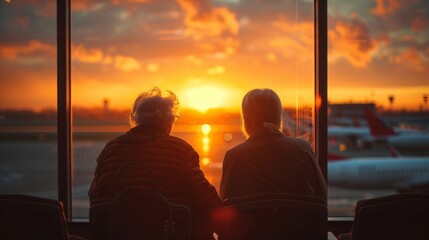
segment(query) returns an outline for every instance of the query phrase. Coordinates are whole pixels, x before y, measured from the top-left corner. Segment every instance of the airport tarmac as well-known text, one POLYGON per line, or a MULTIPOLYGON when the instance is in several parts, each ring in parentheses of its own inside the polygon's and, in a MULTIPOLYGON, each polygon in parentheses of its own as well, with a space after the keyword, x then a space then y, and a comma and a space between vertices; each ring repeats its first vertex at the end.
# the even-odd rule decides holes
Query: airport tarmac
MULTIPOLYGON (((0 194, 9 194, 13 193, 24 194, 29 194, 44 197, 53 198, 57 198, 57 150, 56 143, 51 141, 40 141, 38 142, 21 142, 17 144, 13 142, 0 142, 0 159, 2 159, 0 166, 0 194)), ((75 142, 73 154, 74 158, 73 181, 73 217, 86 219, 88 215, 89 201, 87 193, 94 172, 96 159, 107 141, 98 141, 89 140, 75 142)), ((334 217, 349 217, 354 215, 354 205, 357 200, 395 193, 392 191, 358 191, 334 188, 329 188, 328 201, 329 216, 334 217)), ((201 164, 204 172, 208 180, 218 189, 221 176, 221 163, 225 151, 214 151, 220 147, 213 143, 210 146, 210 153, 200 154, 202 159, 211 157, 207 165, 201 164)), ((234 140, 231 145, 235 144, 240 140, 234 140)), ((195 137, 194 141, 199 141, 199 137, 195 137)), ((214 139, 222 136, 213 135, 214 139)), ((239 137, 241 133, 239 133, 234 137, 239 137)), ((227 140, 231 137, 228 135, 227 140)))

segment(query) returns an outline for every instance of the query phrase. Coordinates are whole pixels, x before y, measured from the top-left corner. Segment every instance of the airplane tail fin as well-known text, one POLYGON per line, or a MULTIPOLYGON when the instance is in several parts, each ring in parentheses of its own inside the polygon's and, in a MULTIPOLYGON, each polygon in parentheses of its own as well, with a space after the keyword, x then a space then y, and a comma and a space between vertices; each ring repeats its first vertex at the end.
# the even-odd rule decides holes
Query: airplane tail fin
POLYGON ((394 129, 387 125, 376 113, 374 109, 367 108, 364 110, 364 114, 369 126, 370 130, 372 136, 385 136, 394 135, 396 134, 394 130, 394 129))
POLYGON ((400 154, 396 148, 390 145, 389 145, 388 149, 390 153, 393 157, 399 157, 400 155, 400 154))

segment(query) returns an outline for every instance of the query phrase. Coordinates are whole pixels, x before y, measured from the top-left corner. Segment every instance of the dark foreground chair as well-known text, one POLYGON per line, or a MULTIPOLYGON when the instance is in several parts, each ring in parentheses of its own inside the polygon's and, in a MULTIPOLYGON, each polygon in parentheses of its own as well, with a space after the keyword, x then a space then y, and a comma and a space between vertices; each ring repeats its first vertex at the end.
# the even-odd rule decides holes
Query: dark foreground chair
POLYGON ((104 202, 106 203, 102 203, 91 206, 89 210, 89 224, 91 236, 91 240, 104 240, 108 239, 107 234, 107 228, 110 216, 111 202, 104 202))
POLYGON ((310 240, 318 240, 327 238, 327 210, 326 203, 323 199, 316 197, 291 194, 268 194, 264 195, 252 196, 242 198, 230 199, 224 201, 227 207, 220 212, 216 214, 216 220, 221 227, 219 232, 221 240, 249 240, 258 239, 283 240, 292 239, 297 240, 301 239, 310 240))
POLYGON ((347 239, 354 240, 381 240, 385 239, 392 240, 402 240, 406 239, 421 240, 429 240, 429 194, 417 193, 407 193, 405 194, 399 194, 358 201, 355 210, 355 217, 352 226, 351 233, 342 234, 337 238, 343 240, 347 239))
POLYGON ((66 240, 70 239, 67 228, 67 225, 63 209, 63 204, 59 201, 55 200, 23 195, 0 195, 0 239, 15 240, 40 239, 47 240, 66 240))
POLYGON ((188 207, 182 205, 170 203, 172 212, 172 215, 166 215, 162 212, 168 211, 159 203, 148 204, 148 198, 137 192, 129 193, 128 198, 132 198, 131 202, 116 203, 116 212, 113 216, 111 213, 113 207, 112 202, 101 203, 90 207, 90 221, 89 221, 91 236, 91 240, 124 239, 139 239, 186 240, 191 239, 191 231, 192 221, 190 211, 188 207), (173 225, 165 226, 167 219, 172 220, 173 225), (173 229, 165 229, 165 227, 174 227, 174 232, 165 232, 173 229), (143 201, 136 203, 144 197, 143 201), (158 208, 158 213, 155 212, 158 208))
POLYGON ((150 167, 142 163, 136 162, 130 162, 121 166, 118 172, 118 187, 113 201, 96 205, 90 207, 90 224, 92 239, 95 240, 107 239, 114 240, 132 240, 136 239, 161 240, 186 240, 191 238, 191 233, 192 221, 190 211, 187 206, 170 203, 162 194, 158 192, 154 181, 150 167), (146 184, 124 184, 122 180, 138 178, 145 178, 149 180, 149 186, 146 184))

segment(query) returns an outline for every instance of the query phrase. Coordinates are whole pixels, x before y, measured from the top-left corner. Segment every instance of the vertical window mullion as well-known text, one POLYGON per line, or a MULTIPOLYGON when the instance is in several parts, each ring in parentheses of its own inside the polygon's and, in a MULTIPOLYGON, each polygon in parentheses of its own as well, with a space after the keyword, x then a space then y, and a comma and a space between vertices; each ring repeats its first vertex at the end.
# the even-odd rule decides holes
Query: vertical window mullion
POLYGON ((327 0, 314 0, 315 24, 314 32, 315 48, 315 105, 313 131, 315 138, 315 150, 321 168, 326 181, 327 181, 327 154, 328 148, 327 125, 327 114, 328 110, 327 91, 327 0))
POLYGON ((72 156, 71 111, 71 92, 70 69, 70 0, 57 0, 57 106, 58 110, 57 115, 57 126, 58 162, 58 199, 63 203, 66 216, 69 222, 71 219, 71 205, 72 171, 72 156))

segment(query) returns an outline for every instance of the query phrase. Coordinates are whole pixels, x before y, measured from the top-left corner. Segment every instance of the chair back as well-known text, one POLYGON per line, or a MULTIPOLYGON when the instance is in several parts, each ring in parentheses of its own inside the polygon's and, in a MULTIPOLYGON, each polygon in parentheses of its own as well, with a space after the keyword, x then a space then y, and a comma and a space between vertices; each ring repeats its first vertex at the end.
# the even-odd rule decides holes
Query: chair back
POLYGON ((62 203, 58 200, 48 199, 33 196, 21 195, 0 195, 0 239, 17 240, 37 239, 52 240, 68 240, 69 236, 62 203))
POLYGON ((157 190, 152 171, 148 165, 140 162, 127 162, 121 166, 118 172, 118 183, 116 192, 113 201, 92 206, 90 209, 90 225, 93 239, 129 240, 138 239, 161 240, 190 239, 191 231, 191 216, 189 208, 186 206, 171 203, 157 190), (130 184, 130 180, 124 185, 126 178, 131 179, 146 178, 146 184, 130 184))
POLYGON ((112 202, 105 202, 103 203, 95 204, 89 208, 89 223, 91 238, 91 240, 105 240, 108 238, 107 235, 107 228, 110 215, 111 203, 112 202))
POLYGON ((327 209, 325 200, 319 197, 298 195, 294 194, 265 194, 233 199, 229 199, 225 201, 226 207, 223 215, 228 217, 221 226, 221 239, 247 240, 256 239, 284 240, 291 239, 300 240, 298 239, 313 240, 326 239, 327 233, 327 209))
POLYGON ((352 227, 351 240, 372 240, 387 239, 392 240, 401 239, 425 240, 429 239, 429 194, 419 193, 405 193, 358 201, 355 210, 355 218, 352 227))

